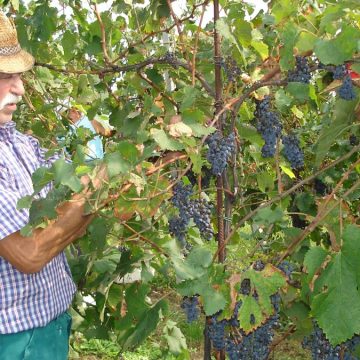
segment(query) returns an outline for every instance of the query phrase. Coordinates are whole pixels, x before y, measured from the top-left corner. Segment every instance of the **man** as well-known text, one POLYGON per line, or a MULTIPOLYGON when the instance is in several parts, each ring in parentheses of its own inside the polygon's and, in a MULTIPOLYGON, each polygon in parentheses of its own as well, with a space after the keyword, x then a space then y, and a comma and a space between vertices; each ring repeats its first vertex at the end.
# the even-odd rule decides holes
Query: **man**
MULTIPOLYGON (((36 229, 30 237, 22 237, 19 231, 28 221, 28 211, 16 209, 17 202, 20 198, 33 192, 31 176, 34 171, 41 166, 51 166, 51 159, 46 160, 37 140, 16 130, 12 116, 25 90, 21 78, 22 73, 32 68, 34 61, 33 57, 21 49, 18 43, 16 30, 13 23, 0 11, 0 360, 60 360, 67 359, 69 332, 71 319, 66 311, 69 307, 76 289, 63 251, 66 246, 83 234, 92 217, 83 215, 84 205, 90 193, 86 179, 83 179, 85 188, 81 194, 76 194, 70 201, 63 203, 57 210, 59 217, 44 229, 36 229)), ((49 186, 38 195, 46 196, 49 186)))
POLYGON ((68 117, 71 123, 71 127, 72 131, 76 133, 80 128, 84 128, 90 130, 91 133, 95 135, 93 139, 87 142, 85 150, 86 151, 85 156, 85 161, 89 161, 97 159, 102 159, 104 155, 103 146, 102 141, 99 135, 96 135, 96 131, 93 125, 95 122, 100 126, 102 125, 96 122, 96 120, 90 121, 87 116, 82 114, 79 110, 74 107, 71 107, 68 112, 68 117))

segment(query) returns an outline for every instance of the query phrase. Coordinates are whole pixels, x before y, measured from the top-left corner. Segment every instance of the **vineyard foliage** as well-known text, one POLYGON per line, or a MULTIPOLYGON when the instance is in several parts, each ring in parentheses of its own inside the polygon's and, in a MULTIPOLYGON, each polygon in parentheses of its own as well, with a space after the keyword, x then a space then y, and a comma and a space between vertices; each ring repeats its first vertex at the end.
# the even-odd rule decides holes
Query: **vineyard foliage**
POLYGON ((238 321, 244 334, 251 333, 273 315, 272 296, 281 295, 281 319, 294 325, 296 336, 308 335, 314 320, 334 346, 360 333, 360 239, 359 78, 360 14, 357 0, 328 1, 320 0, 291 1, 275 0, 259 11, 243 1, 220 1, 220 16, 214 25, 211 1, 185 1, 180 12, 178 2, 155 0, 149 2, 130 0, 83 2, 75 0, 22 2, 11 0, 2 2, 6 11, 14 16, 21 44, 36 57, 36 67, 23 76, 27 93, 16 117, 18 128, 36 137, 52 153, 65 150, 56 139, 66 137, 66 152, 73 162, 60 159, 50 168, 39 169, 33 176, 35 193, 21 200, 18 207, 30 207, 30 223, 22 230, 25 235, 56 217, 55 207, 74 192, 81 191, 80 175, 94 176, 101 162, 108 166, 108 178, 89 202, 87 210, 97 214, 85 235, 67 250, 74 278, 79 290, 73 304, 74 328, 89 337, 107 338, 114 335, 125 350, 136 347, 160 325, 170 350, 187 358, 186 340, 168 312, 169 300, 179 295, 190 298, 196 295, 199 308, 205 316, 230 319, 239 301, 238 321), (103 160, 85 161, 86 142, 93 136, 85 130, 69 137, 69 124, 60 109, 72 104, 92 118, 111 124, 103 138, 105 155, 103 160), (35 195, 48 181, 54 181, 54 188, 45 200, 35 195), (189 189, 188 199, 179 205, 174 199, 174 189, 189 189), (277 266, 285 259, 295 267, 291 277, 284 274, 277 266), (250 282, 249 292, 239 291, 245 279, 250 282), (164 286, 160 296, 154 297, 153 289, 164 286), (253 268, 258 259, 266 265, 260 269, 253 268), (129 281, 137 270, 138 281, 129 281))

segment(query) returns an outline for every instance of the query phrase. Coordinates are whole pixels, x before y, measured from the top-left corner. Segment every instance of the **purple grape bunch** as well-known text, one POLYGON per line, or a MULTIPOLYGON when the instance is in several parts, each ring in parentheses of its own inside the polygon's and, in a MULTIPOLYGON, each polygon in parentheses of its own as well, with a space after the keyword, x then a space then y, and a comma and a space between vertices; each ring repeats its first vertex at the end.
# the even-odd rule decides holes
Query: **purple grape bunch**
POLYGON ((282 142, 284 146, 284 156, 289 160, 290 164, 293 169, 298 169, 303 167, 304 165, 304 156, 303 152, 300 147, 299 140, 294 136, 296 135, 290 135, 286 136, 282 136, 282 142))
POLYGON ((231 132, 229 136, 224 137, 218 132, 216 132, 207 138, 206 142, 208 145, 207 159, 211 165, 211 170, 214 175, 219 176, 223 173, 231 156, 235 151, 235 133, 231 132))
POLYGON ((263 157, 265 158, 274 157, 276 150, 276 142, 280 135, 282 130, 282 126, 278 115, 274 112, 270 110, 270 98, 266 96, 263 100, 257 101, 256 108, 254 114, 256 118, 256 127, 258 132, 262 137, 265 143, 261 151, 263 157))
POLYGON ((199 318, 200 311, 198 306, 199 304, 198 296, 194 296, 188 297, 184 297, 182 302, 181 307, 184 311, 186 315, 187 321, 189 323, 191 323, 199 318))
POLYGON ((306 57, 298 56, 296 56, 295 61, 296 61, 295 68, 295 69, 288 72, 288 76, 287 78, 288 82, 294 82, 309 83, 311 79, 311 70, 306 57))
POLYGON ((346 75, 341 86, 338 91, 338 95, 343 99, 349 101, 354 100, 356 97, 356 93, 354 89, 350 75, 346 75))
POLYGON ((342 359, 347 360, 356 360, 360 359, 354 354, 355 349, 360 343, 360 336, 356 335, 352 338, 341 344, 333 347, 327 339, 321 328, 314 322, 314 327, 313 332, 309 336, 305 337, 302 344, 304 348, 311 350, 313 360, 338 360, 342 359), (343 357, 341 357, 341 353, 343 347, 344 351, 343 357))
POLYGON ((171 199, 172 204, 178 209, 178 215, 174 216, 169 219, 169 231, 171 235, 176 237, 183 248, 187 247, 186 236, 187 229, 192 218, 196 226, 199 230, 200 234, 204 239, 209 240, 213 237, 213 232, 211 224, 211 207, 207 200, 202 198, 200 199, 190 199, 193 193, 191 185, 184 185, 183 182, 178 182, 173 188, 173 195, 171 199))

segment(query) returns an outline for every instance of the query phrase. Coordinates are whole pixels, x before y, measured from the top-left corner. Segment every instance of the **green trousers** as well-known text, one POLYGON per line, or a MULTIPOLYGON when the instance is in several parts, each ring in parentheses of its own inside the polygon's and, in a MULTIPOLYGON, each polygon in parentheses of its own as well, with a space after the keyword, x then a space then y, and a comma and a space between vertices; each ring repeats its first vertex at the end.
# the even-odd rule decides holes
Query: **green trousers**
POLYGON ((68 358, 69 344, 69 340, 71 325, 71 316, 66 312, 53 320, 44 327, 36 328, 18 333, 10 334, 0 335, 0 360, 65 360, 68 358))

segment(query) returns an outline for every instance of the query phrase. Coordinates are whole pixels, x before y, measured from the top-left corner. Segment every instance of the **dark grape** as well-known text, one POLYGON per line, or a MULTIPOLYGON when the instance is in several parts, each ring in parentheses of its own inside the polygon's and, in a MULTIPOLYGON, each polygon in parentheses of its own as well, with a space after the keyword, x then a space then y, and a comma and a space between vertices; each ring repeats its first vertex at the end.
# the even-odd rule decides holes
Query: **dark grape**
POLYGON ((186 245, 185 235, 186 235, 187 226, 189 222, 190 221, 185 218, 177 216, 175 216, 169 219, 169 231, 171 235, 176 237, 182 246, 183 247, 187 246, 186 245))
POLYGON ((296 60, 295 69, 291 71, 288 72, 288 76, 287 80, 290 82, 294 82, 309 83, 311 78, 311 71, 306 57, 298 56, 296 56, 296 60))
POLYGON ((206 199, 189 199, 192 194, 192 189, 191 185, 185 186, 181 181, 173 187, 173 194, 171 201, 178 210, 179 212, 179 216, 175 216, 169 219, 169 231, 172 236, 175 236, 184 248, 187 244, 185 237, 187 228, 191 218, 194 220, 195 224, 199 230, 201 236, 205 239, 209 240, 213 237, 213 232, 211 224, 211 208, 206 199))
POLYGON ((198 296, 193 296, 191 297, 184 297, 181 307, 185 312, 187 318, 187 322, 190 323, 198 319, 199 315, 198 303, 198 296))
POLYGON ((324 196, 330 193, 331 191, 331 189, 321 180, 317 178, 315 178, 314 183, 314 189, 317 195, 324 196))
POLYGON ((353 100, 356 98, 356 94, 354 89, 350 75, 347 75, 344 79, 342 86, 339 88, 338 93, 341 98, 345 100, 353 100))
POLYGON ((315 322, 313 332, 309 336, 304 338, 303 343, 303 347, 311 350, 313 360, 341 360, 341 349, 344 348, 344 355, 343 359, 352 360, 358 360, 359 358, 352 354, 356 347, 360 342, 360 336, 356 335, 351 339, 341 344, 342 345, 332 346, 328 340, 327 340, 325 335, 315 322))
POLYGON ((161 60, 167 63, 176 67, 177 63, 177 58, 175 54, 175 53, 167 51, 161 58, 161 60))
POLYGON ((229 55, 225 60, 223 59, 222 58, 220 64, 223 69, 226 76, 229 82, 232 82, 236 80, 241 74, 241 70, 238 66, 236 61, 232 58, 229 55))
POLYGON ((283 136, 282 138, 282 142, 284 146, 284 153, 285 157, 289 160, 290 164, 293 169, 298 169, 303 167, 304 165, 304 155, 299 145, 299 141, 294 135, 290 135, 288 136, 283 136))
POLYGON ((257 259, 253 265, 254 270, 258 271, 262 271, 265 267, 265 264, 262 262, 264 261, 258 260, 257 259))
POLYGON ((251 291, 251 286, 250 279, 244 279, 241 283, 240 287, 240 291, 239 292, 244 295, 249 295, 251 291))
POLYGON ((225 347, 225 332, 226 320, 218 320, 216 315, 210 318, 210 323, 207 328, 209 337, 211 339, 213 346, 214 349, 218 351, 223 350, 225 347))
POLYGON ((291 220, 292 218, 292 223, 293 227, 301 229, 305 229, 307 227, 308 223, 307 221, 301 218, 299 214, 290 214, 291 220))
MULTIPOLYGON (((201 169, 201 185, 202 189, 206 189, 209 187, 211 179, 213 178, 213 174, 211 170, 207 167, 203 166, 201 169)), ((186 175, 193 187, 194 186, 198 184, 198 179, 197 177, 192 170, 189 170, 186 174, 186 175)))
POLYGON ((213 236, 213 231, 211 225, 211 212, 210 207, 208 203, 205 199, 197 199, 190 201, 190 204, 189 204, 191 215, 196 225, 199 230, 201 236, 209 241, 213 236))
POLYGON ((351 134, 349 138, 349 142, 351 146, 355 146, 359 144, 359 138, 353 134, 351 134))
POLYGON ((336 66, 333 71, 333 78, 339 80, 341 80, 346 76, 347 72, 346 65, 343 64, 343 65, 336 66))
POLYGON ((291 277, 293 270, 294 272, 295 266, 289 262, 285 260, 279 264, 278 263, 277 268, 281 270, 288 278, 292 278, 291 277))
POLYGON ((215 132, 215 133, 208 137, 206 142, 209 148, 207 154, 207 159, 211 165, 211 170, 214 175, 219 176, 222 174, 226 167, 228 161, 230 157, 235 151, 235 134, 231 133, 227 138, 223 138, 219 132, 215 132))
POLYGON ((258 101, 256 107, 254 114, 257 120, 256 128, 258 132, 262 137, 265 143, 261 150, 263 158, 273 157, 275 153, 276 149, 276 145, 277 139, 281 133, 282 127, 278 115, 270 110, 270 101, 269 97, 265 97, 262 101, 258 101))

